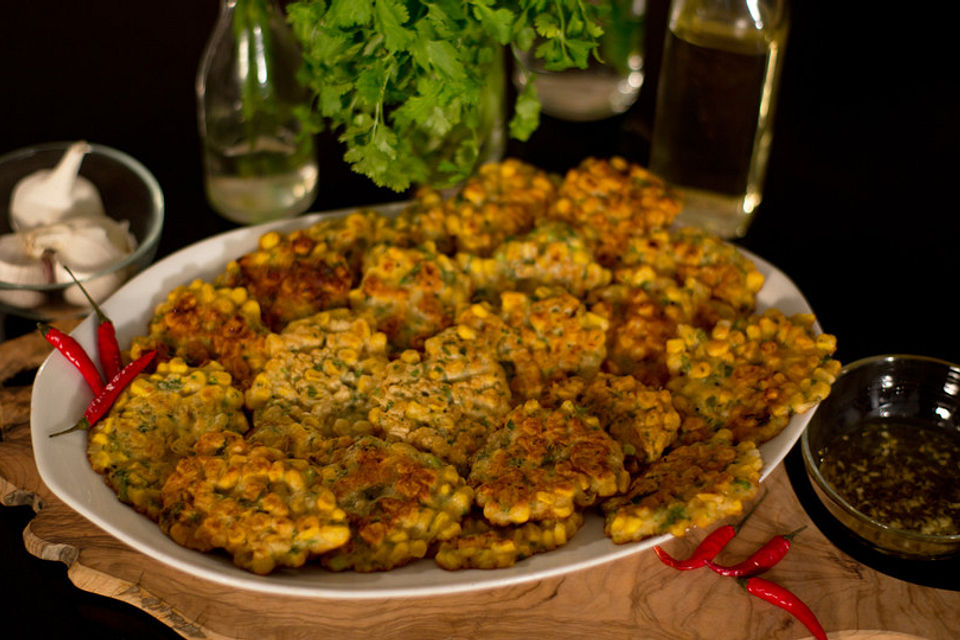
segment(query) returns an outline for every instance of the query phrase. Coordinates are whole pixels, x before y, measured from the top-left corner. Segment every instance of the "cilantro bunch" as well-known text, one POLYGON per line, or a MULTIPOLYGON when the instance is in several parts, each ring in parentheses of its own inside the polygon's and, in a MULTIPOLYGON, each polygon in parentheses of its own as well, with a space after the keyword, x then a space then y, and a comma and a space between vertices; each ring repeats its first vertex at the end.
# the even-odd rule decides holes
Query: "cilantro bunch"
MULTIPOLYGON (((501 66, 504 46, 534 53, 548 71, 585 67, 603 32, 600 22, 604 6, 585 0, 297 0, 287 7, 288 19, 301 46, 304 62, 301 78, 314 94, 313 122, 337 131, 346 148, 345 161, 378 184, 401 192, 413 184, 445 186, 459 182, 472 173, 484 138, 482 98, 501 66)), ((532 82, 518 96, 509 126, 512 137, 523 141, 539 126, 539 102, 532 82)))

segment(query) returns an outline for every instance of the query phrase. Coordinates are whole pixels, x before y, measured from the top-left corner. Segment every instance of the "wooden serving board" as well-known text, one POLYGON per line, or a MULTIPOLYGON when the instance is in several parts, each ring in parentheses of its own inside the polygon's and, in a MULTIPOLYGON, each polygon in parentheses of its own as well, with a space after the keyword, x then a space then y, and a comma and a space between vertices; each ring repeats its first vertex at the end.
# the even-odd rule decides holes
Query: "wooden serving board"
MULTIPOLYGON (((446 596, 373 600, 332 600, 278 596, 225 587, 173 569, 126 546, 66 506, 44 486, 34 463, 29 430, 29 388, 0 388, 0 503, 7 506, 29 504, 38 512, 23 534, 28 551, 38 557, 65 563, 76 587, 139 606, 186 638, 312 639, 316 637, 462 640, 482 638, 606 638, 685 639, 750 638, 795 640, 811 634, 786 612, 750 596, 732 580, 705 570, 678 572, 661 564, 652 552, 643 552, 612 563, 528 584, 446 596)), ((832 638, 852 640, 956 640, 960 626, 960 592, 929 588, 901 581, 866 567, 838 550, 816 527, 797 500, 782 464, 765 483, 770 493, 719 560, 732 563, 748 554, 772 535, 805 526, 785 560, 765 575, 805 599, 832 638)), ((5 376, 38 360, 23 360, 23 344, 15 340, 0 344, 0 372, 5 376), (11 364, 11 352, 19 358, 11 364)), ((695 530, 685 538, 673 540, 665 546, 670 552, 684 557, 704 535, 695 530)))

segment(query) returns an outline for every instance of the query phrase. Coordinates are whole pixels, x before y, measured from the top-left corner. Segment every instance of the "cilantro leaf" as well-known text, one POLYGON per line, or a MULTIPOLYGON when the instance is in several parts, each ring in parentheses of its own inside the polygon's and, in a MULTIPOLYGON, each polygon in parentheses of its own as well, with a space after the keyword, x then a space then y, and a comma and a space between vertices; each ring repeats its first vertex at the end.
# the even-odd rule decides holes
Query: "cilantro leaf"
MULTIPOLYGON (((442 187, 457 183, 474 171, 491 118, 490 108, 498 112, 501 107, 484 96, 492 84, 503 83, 501 63, 504 49, 532 50, 549 71, 583 66, 596 53, 602 31, 599 19, 607 10, 600 4, 576 0, 297 0, 287 5, 287 18, 302 49, 303 61, 300 77, 313 93, 315 114, 309 119, 337 132, 346 149, 344 158, 355 170, 371 178, 376 184, 400 191, 429 182, 442 187)), ((509 128, 512 137, 526 140, 539 124, 539 99, 530 85, 518 93, 509 128)))
POLYGON ((511 136, 518 140, 526 141, 539 125, 540 104, 535 87, 535 82, 529 80, 517 97, 514 114, 509 124, 511 136))
POLYGON ((382 35, 385 48, 389 51, 394 52, 403 50, 412 42, 416 34, 402 25, 410 19, 406 7, 397 0, 377 0, 375 6, 375 27, 382 35))

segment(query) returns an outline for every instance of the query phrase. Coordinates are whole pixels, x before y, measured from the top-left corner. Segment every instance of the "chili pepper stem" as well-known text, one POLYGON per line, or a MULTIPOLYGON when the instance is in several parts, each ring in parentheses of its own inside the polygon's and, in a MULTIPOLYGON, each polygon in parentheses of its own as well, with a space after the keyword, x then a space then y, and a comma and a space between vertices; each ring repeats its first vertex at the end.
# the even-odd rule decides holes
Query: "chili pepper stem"
POLYGON ((79 431, 88 431, 91 425, 88 420, 84 417, 74 425, 64 430, 59 431, 54 433, 51 433, 49 437, 54 437, 67 434, 72 432, 79 431))
POLYGON ((97 337, 98 347, 101 364, 108 381, 123 368, 123 362, 113 323, 69 268, 64 266, 66 270, 88 301, 98 318, 97 337))
POLYGON ((81 291, 90 304, 98 318, 99 322, 106 322, 110 320, 104 313, 99 306, 69 267, 63 264, 63 267, 67 272, 81 291))
POLYGON ((777 535, 771 538, 745 560, 731 566, 719 565, 708 559, 705 563, 709 568, 718 574, 731 577, 752 576, 765 572, 781 561, 789 550, 791 546, 791 540, 801 531, 807 527, 803 526, 787 534, 777 535))
POLYGON ((781 537, 791 542, 793 538, 805 529, 807 528, 807 525, 804 525, 795 530, 790 532, 791 533, 783 534, 781 537))
POLYGON ((677 570, 691 570, 705 566, 711 560, 728 544, 753 513, 766 496, 766 488, 763 494, 750 508, 741 520, 734 525, 724 525, 715 529, 703 539, 690 556, 684 560, 676 559, 658 545, 653 548, 661 562, 677 570))

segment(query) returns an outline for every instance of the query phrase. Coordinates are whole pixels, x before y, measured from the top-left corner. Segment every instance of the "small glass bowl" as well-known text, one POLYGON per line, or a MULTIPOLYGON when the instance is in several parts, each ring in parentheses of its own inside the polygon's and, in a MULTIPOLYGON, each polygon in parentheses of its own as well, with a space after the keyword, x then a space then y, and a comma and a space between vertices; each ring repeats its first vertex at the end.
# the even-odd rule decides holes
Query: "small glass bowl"
POLYGON ((924 428, 937 428, 956 432, 960 431, 960 366, 938 359, 911 355, 880 355, 859 360, 845 366, 833 386, 830 396, 820 403, 801 437, 801 449, 806 470, 816 494, 831 514, 846 527, 876 550, 889 555, 915 560, 944 558, 960 552, 960 535, 927 535, 914 531, 899 529, 866 515, 853 506, 821 473, 822 450, 836 438, 855 431, 866 421, 892 421, 924 428))
MULTIPOLYGON (((129 231, 138 241, 135 250, 123 259, 98 272, 81 277, 80 282, 88 282, 104 276, 120 274, 119 281, 124 281, 151 263, 155 257, 164 221, 164 198, 157 180, 139 161, 116 149, 92 143, 80 166, 79 174, 92 182, 98 189, 106 215, 117 220, 129 222, 129 231)), ((38 320, 48 320, 85 313, 90 309, 66 298, 64 293, 75 285, 69 282, 42 284, 21 284, 0 280, 0 312, 38 320)), ((16 150, 0 156, 0 234, 11 233, 10 214, 11 195, 18 182, 26 176, 39 170, 53 169, 73 142, 50 142, 16 150)))

